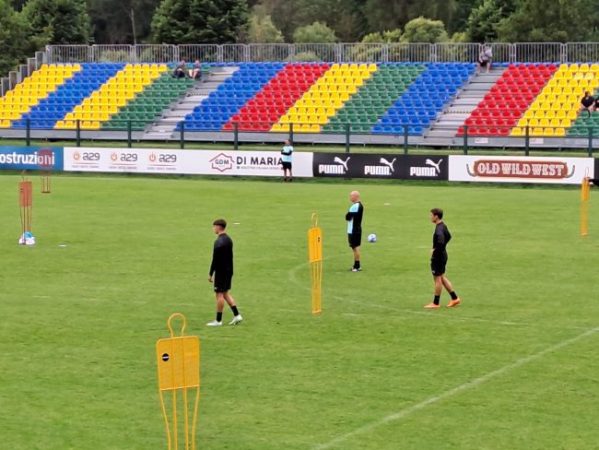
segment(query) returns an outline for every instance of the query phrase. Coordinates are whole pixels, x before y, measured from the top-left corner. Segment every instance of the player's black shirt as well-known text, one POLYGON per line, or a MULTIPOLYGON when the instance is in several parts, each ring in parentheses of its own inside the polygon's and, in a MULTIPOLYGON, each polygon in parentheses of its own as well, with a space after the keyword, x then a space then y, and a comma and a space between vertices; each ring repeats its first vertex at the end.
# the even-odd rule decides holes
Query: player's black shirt
POLYGON ((219 275, 226 275, 233 276, 233 242, 229 236, 225 233, 219 235, 214 244, 212 263, 210 267, 210 277, 216 272, 219 275))
POLYGON ((451 239, 451 235, 446 225, 442 221, 436 225, 435 230, 433 236, 433 258, 441 258, 446 256, 446 247, 451 239))
POLYGON ((361 202, 357 202, 352 204, 349 209, 345 216, 345 220, 348 221, 348 225, 347 230, 348 234, 361 234, 362 230, 361 226, 362 222, 364 208, 361 202))
POLYGON ((584 107, 590 107, 594 104, 595 100, 592 96, 586 96, 582 98, 581 103, 584 107))

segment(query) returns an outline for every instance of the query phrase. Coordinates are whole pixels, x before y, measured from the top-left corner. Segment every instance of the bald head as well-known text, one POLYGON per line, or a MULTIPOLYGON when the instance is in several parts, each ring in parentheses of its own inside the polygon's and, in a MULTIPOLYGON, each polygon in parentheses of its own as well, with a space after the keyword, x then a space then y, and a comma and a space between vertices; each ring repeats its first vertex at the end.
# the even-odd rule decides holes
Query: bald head
POLYGON ((354 203, 360 200, 360 193, 357 191, 352 191, 350 194, 350 201, 352 201, 354 203))

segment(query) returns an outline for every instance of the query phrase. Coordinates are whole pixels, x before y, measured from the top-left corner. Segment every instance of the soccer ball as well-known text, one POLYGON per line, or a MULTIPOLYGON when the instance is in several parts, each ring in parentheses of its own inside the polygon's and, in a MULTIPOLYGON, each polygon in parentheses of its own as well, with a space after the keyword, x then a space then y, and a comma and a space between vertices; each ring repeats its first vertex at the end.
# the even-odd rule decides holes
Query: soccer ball
POLYGON ((368 242, 373 243, 375 243, 377 241, 377 237, 376 234, 372 233, 373 234, 369 234, 367 240, 368 238, 368 242))

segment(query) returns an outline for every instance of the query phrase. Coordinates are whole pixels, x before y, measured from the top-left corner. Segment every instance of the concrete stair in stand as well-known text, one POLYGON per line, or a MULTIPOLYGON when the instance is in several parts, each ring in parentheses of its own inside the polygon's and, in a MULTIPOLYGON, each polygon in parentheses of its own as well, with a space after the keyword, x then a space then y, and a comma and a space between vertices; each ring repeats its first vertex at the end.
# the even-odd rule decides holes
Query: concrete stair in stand
POLYGON ((505 70, 504 66, 496 68, 492 68, 489 74, 485 71, 478 73, 471 79, 470 83, 463 88, 452 102, 431 126, 425 134, 423 142, 433 144, 446 144, 448 138, 453 138, 456 136, 458 129, 470 115, 487 93, 501 76, 505 70))
POLYGON ((183 120, 189 114, 225 81, 233 75, 238 69, 237 67, 216 67, 210 69, 209 74, 204 74, 202 80, 198 82, 187 91, 185 97, 182 98, 169 109, 165 111, 160 119, 156 120, 144 135, 144 139, 151 139, 160 140, 173 138, 177 124, 183 120))

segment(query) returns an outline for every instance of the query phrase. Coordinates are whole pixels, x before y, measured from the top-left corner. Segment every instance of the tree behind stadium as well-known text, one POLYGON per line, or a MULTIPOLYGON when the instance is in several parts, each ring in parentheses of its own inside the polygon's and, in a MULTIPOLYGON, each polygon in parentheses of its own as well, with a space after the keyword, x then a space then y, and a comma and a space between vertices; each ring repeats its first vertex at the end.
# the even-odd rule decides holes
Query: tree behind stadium
POLYGON ((245 34, 249 16, 246 0, 163 0, 154 15, 152 22, 153 41, 157 43, 178 44, 212 44, 233 43, 238 41, 238 37, 245 34))
POLYGON ((25 5, 21 13, 29 27, 28 31, 35 51, 48 44, 64 45, 81 44, 86 44, 90 43, 91 30, 90 19, 87 13, 87 8, 85 0, 29 0, 25 5))

